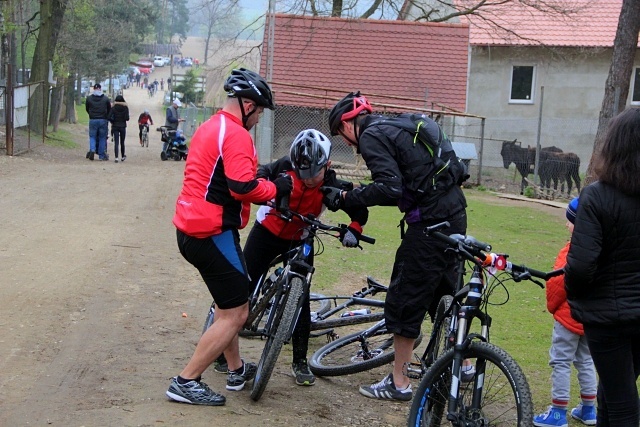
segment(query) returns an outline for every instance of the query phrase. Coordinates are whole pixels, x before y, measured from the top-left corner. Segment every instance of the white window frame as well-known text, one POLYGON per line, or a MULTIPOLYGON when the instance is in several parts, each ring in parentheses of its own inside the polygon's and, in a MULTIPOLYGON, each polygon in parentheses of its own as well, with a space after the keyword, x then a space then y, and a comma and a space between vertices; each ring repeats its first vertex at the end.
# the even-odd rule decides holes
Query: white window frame
POLYGON ((536 79, 536 73, 537 69, 536 65, 532 64, 513 64, 511 67, 510 77, 509 96, 509 104, 534 104, 535 95, 536 79), (530 99, 511 99, 513 87, 513 79, 515 67, 532 67, 532 75, 531 90, 530 99))
POLYGON ((633 70, 631 84, 631 89, 630 93, 631 105, 640 105, 640 67, 634 67, 633 70), (639 98, 636 100, 633 99, 633 96, 636 89, 638 89, 639 94, 639 98))

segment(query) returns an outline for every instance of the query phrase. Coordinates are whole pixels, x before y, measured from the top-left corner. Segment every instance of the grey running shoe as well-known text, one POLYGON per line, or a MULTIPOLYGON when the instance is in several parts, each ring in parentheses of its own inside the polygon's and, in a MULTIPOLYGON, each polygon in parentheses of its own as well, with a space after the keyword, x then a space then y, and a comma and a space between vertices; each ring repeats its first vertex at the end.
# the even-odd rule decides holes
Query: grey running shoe
POLYGON ((316 379, 312 372, 309 369, 308 364, 306 359, 302 359, 304 360, 292 362, 292 373, 295 378, 296 385, 307 386, 311 386, 315 384, 316 379))
POLYGON ((228 372, 228 365, 225 359, 225 361, 215 360, 213 366, 214 371, 218 373, 227 374, 228 372))
POLYGON ((476 371, 474 366, 472 365, 463 365, 461 370, 461 374, 460 381, 465 384, 470 383, 474 381, 476 371))
POLYGON ((232 391, 239 391, 243 389, 246 382, 251 380, 254 378, 257 371, 257 365, 254 363, 245 363, 243 360, 243 365, 241 369, 234 371, 229 370, 227 375, 227 380, 226 389, 232 391))
POLYGON ((403 390, 397 390, 393 381, 393 374, 390 374, 379 382, 368 386, 360 386, 359 392, 363 395, 372 398, 379 399, 392 400, 409 401, 412 397, 412 392, 411 385, 403 390))
POLYGON ((190 381, 185 384, 179 384, 176 377, 174 377, 166 393, 169 398, 175 401, 197 405, 220 406, 225 405, 226 399, 224 396, 213 391, 203 382, 194 380, 190 381))

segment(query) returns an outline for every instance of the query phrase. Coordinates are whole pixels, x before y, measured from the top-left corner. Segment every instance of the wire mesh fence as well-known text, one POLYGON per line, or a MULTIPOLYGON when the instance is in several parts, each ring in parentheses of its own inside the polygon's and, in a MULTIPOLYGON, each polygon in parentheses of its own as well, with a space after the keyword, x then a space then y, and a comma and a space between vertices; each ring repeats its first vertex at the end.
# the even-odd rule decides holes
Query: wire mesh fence
MULTIPOLYGON (((383 104, 372 103, 376 115, 396 115, 399 111, 412 112, 423 112, 438 122, 451 140, 458 155, 468 166, 471 177, 468 182, 491 190, 516 194, 534 190, 534 196, 551 198, 566 197, 577 194, 590 159, 598 124, 598 117, 586 117, 581 119, 552 117, 535 117, 530 119, 512 118, 495 118, 489 119, 448 110, 422 110, 394 105, 390 109, 383 104), (505 157, 504 148, 508 142, 523 150, 517 158, 505 157), (538 152, 538 146, 543 149, 538 152)), ((370 179, 370 172, 354 148, 347 145, 342 138, 329 136, 328 120, 330 109, 298 106, 278 106, 273 113, 258 140, 261 162, 272 161, 288 154, 289 148, 296 135, 303 129, 313 128, 325 133, 332 141, 332 165, 340 177, 356 181, 370 179)), ((336 101, 328 97, 326 104, 333 105, 336 101)))
POLYGON ((46 98, 48 94, 42 81, 12 88, 0 87, 0 149, 4 149, 7 155, 18 155, 34 148, 40 144, 44 144, 44 138, 46 131, 46 98))
POLYGON ((197 107, 193 104, 190 104, 181 111, 181 118, 185 119, 182 128, 187 138, 190 138, 199 126, 211 117, 211 116, 216 110, 211 107, 197 107))

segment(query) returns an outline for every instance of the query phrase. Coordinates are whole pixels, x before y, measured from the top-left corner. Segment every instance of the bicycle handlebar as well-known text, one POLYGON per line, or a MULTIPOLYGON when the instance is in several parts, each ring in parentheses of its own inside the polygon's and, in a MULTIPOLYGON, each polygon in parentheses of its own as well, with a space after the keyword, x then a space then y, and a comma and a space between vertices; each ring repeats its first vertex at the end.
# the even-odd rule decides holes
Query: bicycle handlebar
POLYGON ((485 243, 477 240, 471 236, 466 236, 458 234, 453 234, 449 236, 439 231, 450 226, 447 221, 425 228, 424 233, 446 243, 451 248, 468 260, 479 266, 485 267, 489 266, 508 272, 516 282, 523 280, 530 280, 544 288, 544 285, 532 279, 535 278, 546 280, 564 274, 564 269, 560 269, 547 272, 538 270, 522 265, 515 264, 507 260, 508 255, 504 254, 484 253, 491 251, 491 245, 485 243))
MULTIPOLYGON (((313 215, 304 215, 289 209, 280 209, 271 201, 267 201, 266 205, 272 208, 280 218, 286 221, 290 221, 294 217, 298 218, 304 223, 314 228, 326 231, 332 231, 337 232, 341 235, 346 232, 347 226, 346 224, 339 224, 338 226, 325 224, 318 219, 313 215)), ((375 244, 375 238, 362 234, 361 235, 358 240, 371 244, 375 244)))

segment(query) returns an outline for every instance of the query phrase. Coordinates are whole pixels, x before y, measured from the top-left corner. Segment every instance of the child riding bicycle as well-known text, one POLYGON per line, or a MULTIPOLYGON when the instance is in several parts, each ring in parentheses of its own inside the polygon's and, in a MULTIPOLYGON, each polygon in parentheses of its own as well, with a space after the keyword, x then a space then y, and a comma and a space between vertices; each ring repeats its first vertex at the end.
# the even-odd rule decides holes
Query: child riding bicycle
MULTIPOLYGON (((290 154, 270 164, 259 166, 257 176, 272 181, 282 174, 288 174, 293 179, 293 189, 290 196, 289 205, 291 209, 301 214, 318 216, 324 211, 323 196, 320 186, 329 185, 347 190, 354 186, 351 182, 338 180, 335 171, 330 168, 330 159, 331 143, 325 135, 314 129, 300 131, 291 145, 290 154)), ((301 244, 304 225, 300 220, 295 218, 288 222, 275 215, 270 215, 271 207, 261 206, 256 213, 256 221, 250 232, 243 250, 252 284, 255 288, 259 278, 268 268, 271 260, 277 256, 285 253, 301 244)), ((297 385, 310 386, 315 383, 315 377, 309 369, 307 362, 308 341, 310 334, 310 310, 309 295, 306 295, 298 321, 292 337, 293 355, 292 371, 297 385)), ((344 209, 352 221, 341 240, 344 247, 357 247, 362 230, 368 218, 368 208, 344 209)), ((219 372, 225 372, 226 362, 221 356, 214 365, 214 369, 219 372)))
POLYGON ((143 113, 139 116, 138 120, 139 130, 139 141, 141 146, 143 145, 142 136, 143 128, 146 128, 147 132, 149 132, 149 124, 153 125, 153 120, 150 115, 149 111, 146 108, 143 113))

